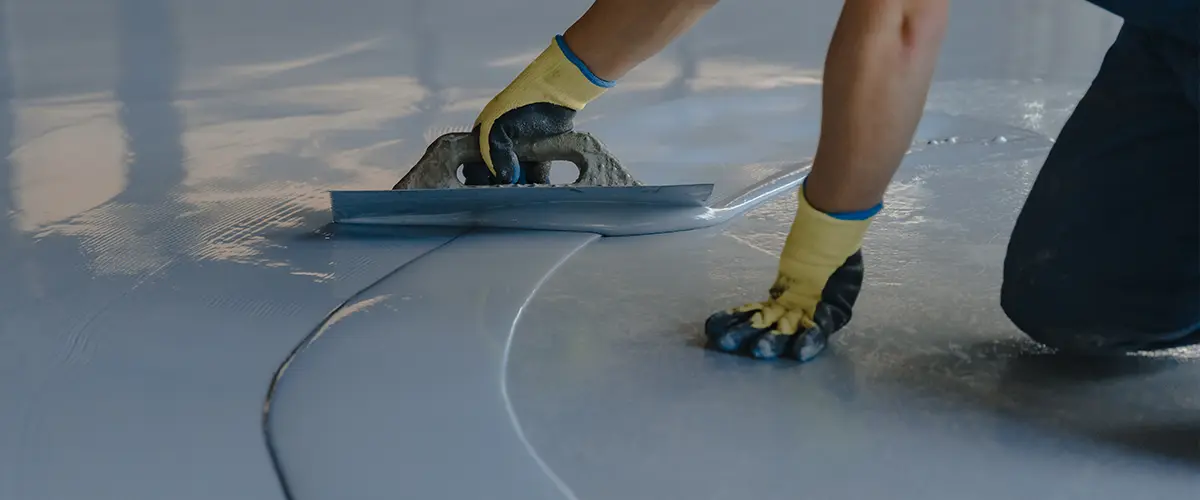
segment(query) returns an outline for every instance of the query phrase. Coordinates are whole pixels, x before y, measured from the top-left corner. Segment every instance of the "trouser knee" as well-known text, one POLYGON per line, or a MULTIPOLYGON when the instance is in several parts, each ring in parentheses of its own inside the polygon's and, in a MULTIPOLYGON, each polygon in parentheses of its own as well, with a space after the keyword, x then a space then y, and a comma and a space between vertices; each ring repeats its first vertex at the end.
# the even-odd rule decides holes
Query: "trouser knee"
POLYGON ((1085 287, 1054 286, 1048 277, 1021 275, 1008 268, 1001 292, 1001 308, 1014 325, 1033 340, 1064 353, 1084 355, 1110 355, 1141 351, 1166 349, 1200 343, 1200 313, 1185 300, 1159 306, 1155 312, 1122 305, 1138 302, 1134 300, 1122 301, 1120 293, 1097 293, 1097 289, 1085 287))
POLYGON ((1001 306, 1010 319, 1031 338, 1060 350, 1087 353, 1113 353, 1167 348, 1200 342, 1200 210, 1200 125, 1197 121, 1195 47, 1185 47, 1160 34, 1126 25, 1108 52, 1095 80, 1063 127, 1018 216, 1005 259, 1001 306))

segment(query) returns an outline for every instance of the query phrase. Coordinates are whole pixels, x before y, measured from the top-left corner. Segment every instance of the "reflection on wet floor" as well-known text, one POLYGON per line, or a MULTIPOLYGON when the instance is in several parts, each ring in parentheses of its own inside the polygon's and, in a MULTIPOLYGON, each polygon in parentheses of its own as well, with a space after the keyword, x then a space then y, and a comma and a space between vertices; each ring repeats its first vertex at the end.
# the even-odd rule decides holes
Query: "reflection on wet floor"
MULTIPOLYGON (((542 260, 520 260, 520 237, 330 228, 326 190, 390 187, 440 133, 467 128, 479 108, 584 7, 576 1, 368 0, 293 2, 286 0, 0 0, 0 400, 0 500, 285 498, 263 436, 263 394, 281 362, 338 307, 370 304, 323 333, 351 341, 403 342, 412 324, 460 326, 428 343, 445 351, 366 348, 362 359, 317 343, 294 381, 278 435, 310 490, 291 490, 292 498, 316 498, 318 490, 381 496, 437 496, 410 485, 463 482, 462 471, 431 468, 470 455, 498 486, 493 498, 564 498, 555 476, 580 498, 793 498, 799 490, 835 498, 1014 498, 1184 497, 1198 485, 1194 350, 1085 366, 1054 359, 1016 333, 997 309, 998 273, 1008 228, 1050 142, 1092 76, 1121 21, 1079 1, 957 1, 926 121, 871 241, 868 273, 875 284, 827 359, 807 367, 750 363, 697 350, 697 325, 713 308, 756 296, 770 278, 795 199, 781 196, 731 225, 684 234, 590 241, 553 275, 538 275, 577 244, 562 235, 537 233, 542 260), (491 255, 504 240, 513 263, 505 270, 539 292, 522 305, 515 282, 480 273, 468 285, 404 283, 405 270, 423 251, 450 243, 455 252, 413 268, 430 281, 445 269, 472 267, 453 255, 491 255), (495 433, 467 443, 455 429, 405 427, 411 408, 495 433), (328 394, 344 406, 313 410, 312 394, 328 394), (438 449, 404 446, 414 438, 441 437, 438 449), (409 291, 408 295, 362 294, 372 286, 409 291), (470 422, 480 415, 517 415, 512 421, 470 422), (480 389, 472 398, 446 392, 450 386, 480 389), (413 463, 430 467, 422 478, 405 477, 413 463), (322 459, 355 473, 336 477, 322 459), (488 457, 516 457, 490 468, 488 457), (335 439, 356 431, 362 442, 335 439), (371 453, 380 461, 354 468, 371 453)), ((724 1, 696 28, 580 115, 580 128, 597 134, 646 181, 704 176, 732 185, 731 164, 759 176, 753 165, 804 161, 815 147, 822 62, 837 3, 772 1, 756 6, 724 1)))

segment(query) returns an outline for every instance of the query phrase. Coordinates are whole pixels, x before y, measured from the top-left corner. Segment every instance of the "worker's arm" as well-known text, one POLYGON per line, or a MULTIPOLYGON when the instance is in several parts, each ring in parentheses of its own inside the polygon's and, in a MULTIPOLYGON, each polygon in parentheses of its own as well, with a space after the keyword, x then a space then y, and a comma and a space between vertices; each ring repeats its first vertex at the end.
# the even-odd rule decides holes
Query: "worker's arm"
POLYGON ((465 166, 464 171, 469 184, 509 184, 522 182, 523 174, 513 150, 513 142, 540 138, 570 131, 575 113, 612 86, 631 69, 660 51, 675 38, 687 30, 716 4, 716 0, 596 0, 589 10, 562 35, 555 38, 546 49, 482 110, 475 123, 485 164, 465 166))
POLYGON ((813 168, 805 188, 808 200, 814 207, 829 212, 843 212, 867 209, 879 203, 910 144, 925 103, 947 20, 948 0, 847 0, 837 25, 825 61, 821 134, 813 168))
POLYGON ((585 14, 564 33, 567 43, 597 76, 609 80, 617 80, 637 65, 658 53, 673 40, 688 30, 716 4, 718 0, 597 0, 585 14))
POLYGON ((863 262, 859 249, 870 221, 881 208, 882 197, 912 139, 925 102, 948 16, 948 0, 846 0, 827 54, 824 77, 821 134, 813 168, 800 191, 797 211, 781 256, 778 274, 768 300, 713 314, 705 325, 710 344, 722 350, 746 352, 756 357, 771 358, 782 355, 807 360, 824 350, 827 337, 847 324, 863 278, 863 262))

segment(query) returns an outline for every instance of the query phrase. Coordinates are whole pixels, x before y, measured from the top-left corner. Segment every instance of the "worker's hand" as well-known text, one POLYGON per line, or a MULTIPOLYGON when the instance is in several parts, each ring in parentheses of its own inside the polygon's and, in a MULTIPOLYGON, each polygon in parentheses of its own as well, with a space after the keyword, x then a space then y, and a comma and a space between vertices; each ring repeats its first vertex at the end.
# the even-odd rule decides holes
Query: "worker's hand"
POLYGON ((573 54, 560 34, 554 41, 507 86, 486 105, 476 120, 474 131, 478 136, 484 163, 464 165, 464 173, 468 185, 525 183, 524 173, 513 149, 516 141, 539 139, 572 131, 575 114, 589 102, 604 93, 614 83, 597 77, 573 54))
POLYGON ((787 357, 807 362, 824 350, 828 337, 848 323, 863 280, 863 262, 860 247, 870 219, 882 206, 858 213, 833 216, 820 212, 808 204, 801 188, 797 213, 784 246, 777 277, 769 292, 770 299, 715 313, 709 317, 705 326, 709 346, 717 350, 747 354, 756 358, 787 357))

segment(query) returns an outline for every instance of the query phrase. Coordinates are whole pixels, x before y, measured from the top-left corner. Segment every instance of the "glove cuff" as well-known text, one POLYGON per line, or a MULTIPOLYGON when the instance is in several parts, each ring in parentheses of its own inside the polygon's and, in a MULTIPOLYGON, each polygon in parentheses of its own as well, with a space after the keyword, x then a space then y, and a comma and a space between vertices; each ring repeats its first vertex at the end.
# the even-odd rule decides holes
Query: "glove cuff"
POLYGON ((495 103, 501 105, 505 111, 536 102, 547 102, 579 111, 588 103, 603 94, 612 84, 595 76, 586 67, 569 49, 558 37, 522 71, 496 99, 511 102, 495 103), (608 85, 598 85, 594 80, 608 85))
MULTIPOLYGON (((883 209, 883 205, 882 201, 874 206, 864 210, 845 212, 822 212, 836 219, 852 221, 857 220, 866 220, 871 218, 883 209)), ((806 203, 805 193, 808 178, 807 175, 802 182, 800 192, 801 202, 806 203)))
POLYGON ((829 276, 860 248, 872 217, 878 210, 879 206, 865 211, 843 214, 829 214, 819 211, 808 203, 802 188, 798 194, 799 205, 781 256, 780 274, 801 281, 809 281, 822 287, 829 276))
POLYGON ((594 74, 590 68, 577 56, 567 44, 563 35, 559 34, 554 37, 554 43, 562 53, 565 58, 578 68, 583 75, 593 84, 599 87, 607 89, 615 86, 616 81, 606 80, 601 78, 594 74))

